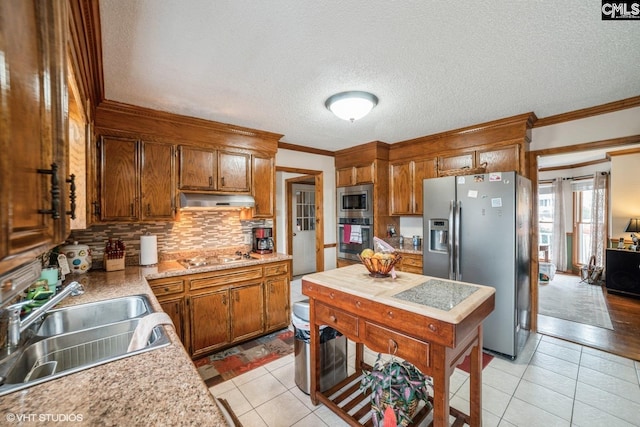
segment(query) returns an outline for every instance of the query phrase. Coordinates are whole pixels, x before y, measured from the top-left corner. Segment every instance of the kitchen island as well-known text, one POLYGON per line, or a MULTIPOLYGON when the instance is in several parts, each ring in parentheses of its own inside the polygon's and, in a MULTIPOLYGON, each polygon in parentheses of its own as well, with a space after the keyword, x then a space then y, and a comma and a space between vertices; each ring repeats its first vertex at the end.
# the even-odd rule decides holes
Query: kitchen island
MULTIPOLYGON (((302 292, 310 298, 311 352, 311 399, 314 404, 323 403, 351 425, 356 426, 367 416, 367 409, 354 411, 354 405, 345 393, 337 393, 344 385, 358 383, 362 369, 370 369, 363 362, 363 345, 377 352, 394 354, 414 364, 425 374, 432 377, 434 386, 433 407, 433 426, 438 427, 449 425, 449 413, 474 427, 481 426, 482 322, 493 310, 495 302, 495 288, 439 279, 399 271, 396 279, 371 277, 363 265, 359 264, 302 277, 302 292), (342 333, 356 343, 356 373, 323 394, 319 390, 320 364, 319 325, 328 325, 342 333), (449 377, 466 355, 470 355, 470 415, 449 408, 449 377)), ((424 410, 422 416, 428 415, 424 410)))
MULTIPOLYGON (((16 425, 51 425, 54 418, 77 425, 121 426, 159 426, 196 425, 223 426, 227 424, 213 397, 199 375, 172 326, 165 324, 164 328, 171 342, 168 346, 115 361, 5 395, 0 397, 0 418, 16 425)), ((68 276, 67 282, 76 280, 82 283, 85 293, 76 297, 67 297, 58 307, 69 306, 130 295, 145 294, 156 311, 161 311, 161 307, 151 290, 147 280, 192 274, 196 272, 224 270, 232 267, 267 264, 276 260, 291 259, 287 256, 275 256, 269 259, 245 260, 229 265, 208 266, 195 269, 186 269, 175 261, 160 262, 157 266, 147 268, 132 266, 120 271, 91 271, 85 274, 68 276)))

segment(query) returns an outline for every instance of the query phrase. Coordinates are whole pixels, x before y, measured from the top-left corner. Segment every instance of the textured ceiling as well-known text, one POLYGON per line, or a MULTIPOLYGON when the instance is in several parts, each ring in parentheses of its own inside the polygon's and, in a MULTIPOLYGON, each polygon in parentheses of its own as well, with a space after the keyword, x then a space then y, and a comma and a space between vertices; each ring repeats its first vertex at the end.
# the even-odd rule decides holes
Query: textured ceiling
POLYGON ((105 90, 106 99, 283 134, 283 142, 332 151, 376 140, 391 143, 532 111, 540 118, 640 95, 640 21, 601 21, 600 1, 571 0, 393 1, 388 0, 312 1, 288 0, 100 0, 105 90), (379 97, 379 104, 367 117, 352 123, 335 118, 323 105, 328 96, 346 90, 368 90, 379 97))

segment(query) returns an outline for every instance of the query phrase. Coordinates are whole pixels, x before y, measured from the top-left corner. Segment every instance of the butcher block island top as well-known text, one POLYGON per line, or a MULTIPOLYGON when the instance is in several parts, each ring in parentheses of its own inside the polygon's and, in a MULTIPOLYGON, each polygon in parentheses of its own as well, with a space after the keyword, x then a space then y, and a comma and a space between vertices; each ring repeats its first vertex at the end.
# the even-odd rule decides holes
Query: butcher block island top
MULTIPOLYGON (((314 404, 323 403, 351 425, 371 425, 366 406, 362 409, 350 402, 353 386, 361 379, 361 369, 371 369, 363 361, 363 345, 377 352, 394 354, 412 363, 425 374, 433 378, 434 394, 430 399, 433 406, 433 425, 437 427, 449 425, 449 415, 455 416, 457 423, 464 422, 472 426, 481 426, 482 322, 493 310, 495 303, 495 289, 491 287, 435 278, 406 272, 398 272, 396 278, 373 278, 362 264, 302 276, 302 292, 310 298, 311 352, 311 399, 314 404), (320 372, 319 329, 320 325, 328 325, 339 331, 356 343, 356 373, 329 390, 322 392, 318 389, 320 372), (470 359, 470 415, 465 414, 449 406, 449 378, 455 368, 468 355, 470 359)), ((429 415, 430 408, 426 406, 413 418, 417 424, 429 415)), ((360 402, 368 401, 368 397, 360 395, 360 402)))

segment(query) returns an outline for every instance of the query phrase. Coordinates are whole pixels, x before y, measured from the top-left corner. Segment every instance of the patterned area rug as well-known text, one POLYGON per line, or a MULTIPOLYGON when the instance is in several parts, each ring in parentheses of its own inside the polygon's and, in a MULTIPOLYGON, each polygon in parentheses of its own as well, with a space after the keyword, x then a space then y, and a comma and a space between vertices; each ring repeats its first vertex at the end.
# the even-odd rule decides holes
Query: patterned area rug
POLYGON ((284 329, 259 338, 194 361, 195 366, 208 387, 213 386, 287 355, 293 353, 294 334, 290 329, 284 329))
POLYGON ((613 326, 608 311, 601 285, 593 285, 581 282, 578 276, 559 274, 555 274, 554 279, 545 284, 538 285, 539 299, 539 314, 613 330, 613 326))
MULTIPOLYGON (((470 356, 466 356, 462 363, 461 363, 456 367, 468 373, 470 373, 470 356)), ((484 369, 491 361, 494 357, 484 352, 482 354, 482 369, 484 369)))

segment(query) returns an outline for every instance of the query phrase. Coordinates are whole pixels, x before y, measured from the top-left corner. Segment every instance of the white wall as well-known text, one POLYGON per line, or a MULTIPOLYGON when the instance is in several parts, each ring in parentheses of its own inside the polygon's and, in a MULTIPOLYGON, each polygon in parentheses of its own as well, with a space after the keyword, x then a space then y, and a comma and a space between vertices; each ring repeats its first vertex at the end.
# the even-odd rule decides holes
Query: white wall
POLYGON ((532 134, 531 151, 597 141, 640 134, 640 107, 628 109, 586 118, 533 129, 532 134))
MULTIPOLYGON (((336 198, 335 169, 334 157, 307 153, 279 148, 276 155, 276 166, 312 170, 323 172, 323 191, 324 201, 323 205, 324 227, 324 245, 336 243, 336 213, 335 202, 336 198)), ((285 223, 286 219, 285 180, 299 175, 288 173, 276 173, 276 197, 277 239, 279 252, 286 252, 286 239, 284 235, 286 228, 285 223)), ((336 269, 336 247, 324 248, 324 270, 336 269)))
POLYGON ((628 242, 630 239, 630 233, 624 233, 630 218, 640 218, 640 173, 637 172, 640 167, 640 153, 626 155, 612 156, 611 161, 611 192, 614 197, 611 198, 611 208, 610 237, 616 240, 623 236, 628 242))
MULTIPOLYGON (((559 147, 610 139, 640 134, 640 107, 624 110, 538 128, 532 129, 532 141, 529 149, 533 151, 542 149, 559 147)), ((635 156, 635 162, 631 160, 622 160, 621 158, 630 156, 613 156, 612 159, 620 158, 615 168, 612 160, 610 167, 611 177, 609 201, 610 211, 608 234, 610 238, 621 237, 628 221, 633 215, 640 215, 640 203, 637 198, 638 190, 632 191, 633 185, 638 186, 637 169, 640 164, 635 156), (630 203, 630 199, 636 202, 630 203)), ((567 176, 577 176, 591 173, 595 170, 607 170, 605 164, 600 164, 585 170, 573 169, 566 171, 567 176)), ((580 163, 580 152, 575 152, 575 163, 580 163)), ((540 174, 538 178, 548 177, 548 175, 540 174)), ((571 221, 571 216, 566 220, 571 221)))

